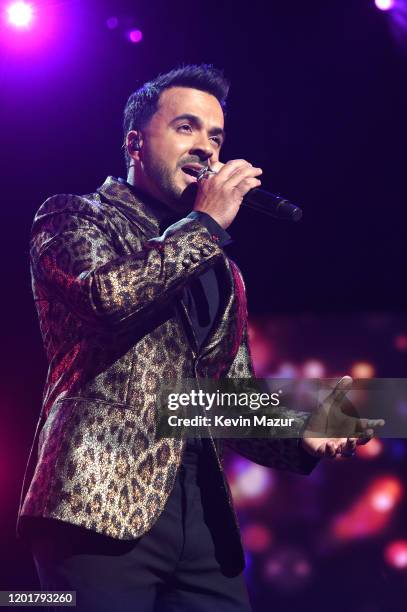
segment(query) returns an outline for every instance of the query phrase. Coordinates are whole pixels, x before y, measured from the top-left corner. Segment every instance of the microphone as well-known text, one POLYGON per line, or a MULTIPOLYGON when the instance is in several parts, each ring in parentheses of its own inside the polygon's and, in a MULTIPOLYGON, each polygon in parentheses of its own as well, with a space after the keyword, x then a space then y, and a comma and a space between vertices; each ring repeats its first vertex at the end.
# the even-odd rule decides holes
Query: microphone
MULTIPOLYGON (((303 212, 299 207, 283 197, 264 190, 259 188, 253 188, 243 198, 242 206, 277 219, 298 222, 302 217, 303 212)), ((216 174, 218 173, 212 170, 205 166, 197 175, 198 182, 207 175, 216 174)))
POLYGON ((303 212, 299 207, 283 197, 264 190, 259 188, 253 188, 244 197, 242 205, 258 212, 268 215, 277 219, 298 222, 302 217, 303 212))

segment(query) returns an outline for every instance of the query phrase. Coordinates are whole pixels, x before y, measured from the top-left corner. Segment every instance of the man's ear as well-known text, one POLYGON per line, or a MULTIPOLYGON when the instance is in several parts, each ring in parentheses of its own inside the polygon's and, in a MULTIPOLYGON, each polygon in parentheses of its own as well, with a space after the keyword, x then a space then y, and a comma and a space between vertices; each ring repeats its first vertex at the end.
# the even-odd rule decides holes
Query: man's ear
POLYGON ((143 140, 142 136, 141 131, 137 130, 132 130, 126 135, 126 144, 128 152, 131 158, 135 160, 140 160, 140 152, 143 144, 143 140))

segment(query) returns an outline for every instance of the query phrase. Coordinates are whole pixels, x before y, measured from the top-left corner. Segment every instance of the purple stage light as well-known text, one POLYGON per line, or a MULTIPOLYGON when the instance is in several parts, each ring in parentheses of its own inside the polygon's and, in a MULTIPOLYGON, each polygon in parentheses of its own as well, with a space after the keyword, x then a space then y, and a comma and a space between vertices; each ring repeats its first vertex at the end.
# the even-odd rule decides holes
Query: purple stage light
POLYGON ((303 376, 306 378, 323 378, 325 375, 325 368, 324 364, 320 361, 315 359, 310 359, 303 364, 303 376))
POLYGON ((242 539, 245 549, 257 553, 263 553, 270 545, 272 538, 270 530, 264 525, 257 523, 251 523, 242 528, 242 539))
POLYGON ((8 20, 10 24, 18 28, 28 28, 32 22, 33 16, 33 6, 25 2, 19 1, 20 2, 15 2, 8 7, 7 10, 8 20))
MULTIPOLYGON (((65 16, 62 11, 60 3, 44 2, 28 2, 19 1, 15 2, 8 2, 3 15, 8 27, 3 30, 0 35, 0 43, 6 45, 8 50, 19 55, 27 55, 40 52, 49 46, 50 43, 58 40, 58 34, 63 34, 62 29, 63 18, 65 16)), ((65 36, 64 47, 66 44, 66 38, 65 36)))
POLYGON ((310 560, 305 555, 302 550, 290 546, 280 547, 273 548, 273 550, 270 556, 266 561, 263 570, 266 581, 273 584, 273 586, 281 590, 289 591, 300 590, 308 583, 312 576, 313 570, 310 560))
POLYGON ((392 9, 394 5, 394 0, 375 0, 376 7, 379 9, 384 11, 392 9))
POLYGON ((143 36, 141 31, 136 29, 137 30, 134 30, 130 31, 129 36, 130 41, 134 43, 138 43, 142 41, 143 36))
POLYGON ((119 22, 117 17, 111 17, 107 19, 106 24, 109 29, 114 29, 118 27, 118 24, 119 22))

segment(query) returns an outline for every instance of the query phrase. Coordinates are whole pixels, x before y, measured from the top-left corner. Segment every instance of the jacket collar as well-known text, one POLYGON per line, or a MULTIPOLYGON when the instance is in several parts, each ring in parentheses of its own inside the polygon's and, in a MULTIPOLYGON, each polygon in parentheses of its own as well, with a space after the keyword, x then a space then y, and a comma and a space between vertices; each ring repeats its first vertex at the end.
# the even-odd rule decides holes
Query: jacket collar
POLYGON ((101 197, 107 200, 121 210, 130 221, 139 227, 142 232, 151 237, 159 235, 169 225, 180 218, 180 216, 175 216, 174 213, 161 203, 128 184, 124 179, 118 179, 112 176, 108 176, 102 186, 96 190, 101 197))

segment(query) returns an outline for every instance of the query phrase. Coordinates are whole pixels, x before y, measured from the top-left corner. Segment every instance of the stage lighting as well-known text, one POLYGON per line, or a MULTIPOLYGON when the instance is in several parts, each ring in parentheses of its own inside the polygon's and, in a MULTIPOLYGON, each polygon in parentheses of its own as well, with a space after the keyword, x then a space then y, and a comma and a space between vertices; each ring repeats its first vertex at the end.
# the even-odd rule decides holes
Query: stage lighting
POLYGON ((261 524, 252 523, 245 526, 242 531, 242 540, 244 544, 245 549, 249 550, 256 553, 261 553, 265 551, 269 547, 272 540, 271 534, 269 529, 265 526, 261 524))
POLYGON ((320 361, 316 360, 308 360, 303 365, 303 376, 306 378, 323 378, 325 375, 325 368, 324 364, 320 361))
POLYGON ((375 0, 376 7, 381 10, 385 11, 386 10, 390 10, 394 5, 394 0, 375 0))
POLYGON ((234 459, 229 472, 231 490, 237 507, 242 507, 246 505, 255 505, 263 503, 265 497, 272 489, 275 483, 273 477, 273 473, 267 468, 253 463, 241 457, 234 459))
POLYGON ((400 334, 395 337, 394 342, 395 348, 400 351, 407 351, 407 335, 405 334, 400 334))
POLYGON ((273 584, 274 587, 287 591, 291 591, 304 588, 312 577, 313 569, 309 559, 305 555, 302 550, 289 546, 275 548, 268 559, 266 559, 263 571, 264 575, 266 581, 273 584))
POLYGON ((358 378, 362 379, 373 378, 375 374, 375 370, 373 365, 367 362, 358 362, 353 365, 351 369, 351 375, 354 379, 358 379, 358 378))
POLYGON ((396 540, 387 545, 385 552, 385 558, 388 564, 396 569, 401 569, 405 570, 407 567, 407 540, 396 540))
POLYGON ((137 43, 141 42, 143 35, 142 37, 142 32, 139 30, 132 30, 129 34, 129 38, 131 42, 136 43, 137 43))
POLYGON ((405 493, 401 482, 396 476, 390 475, 379 477, 372 481, 366 491, 361 494, 355 501, 351 507, 342 514, 333 519, 331 527, 332 534, 339 540, 345 541, 360 538, 370 537, 384 530, 388 525, 391 520, 394 511, 405 493))
POLYGON ((254 464, 249 466, 247 470, 238 476, 236 483, 242 495, 247 498, 255 498, 263 494, 268 488, 269 483, 271 479, 268 470, 262 466, 254 464))
POLYGON ((389 476, 387 477, 377 479, 372 488, 368 497, 371 507, 376 511, 380 513, 387 513, 394 508, 401 498, 403 493, 402 485, 396 477, 389 476))
POLYGON ((356 452, 357 456, 363 459, 368 459, 366 460, 372 459, 380 455, 383 451, 383 445, 382 441, 377 438, 372 438, 368 444, 359 446, 357 447, 356 452))
POLYGON ((21 1, 12 4, 7 8, 8 20, 10 24, 18 28, 28 28, 32 22, 33 16, 33 9, 32 5, 31 5, 21 1))

